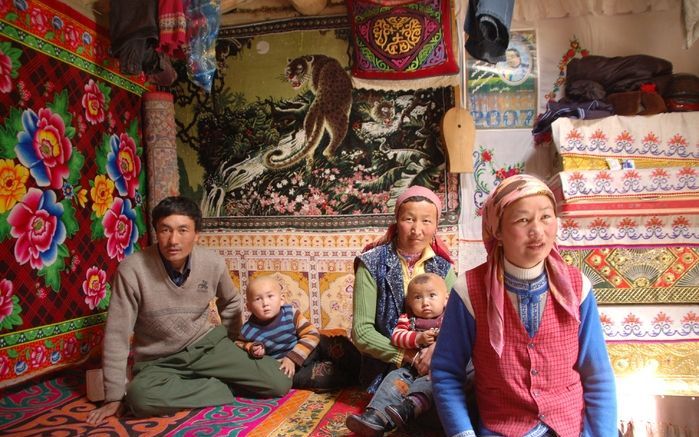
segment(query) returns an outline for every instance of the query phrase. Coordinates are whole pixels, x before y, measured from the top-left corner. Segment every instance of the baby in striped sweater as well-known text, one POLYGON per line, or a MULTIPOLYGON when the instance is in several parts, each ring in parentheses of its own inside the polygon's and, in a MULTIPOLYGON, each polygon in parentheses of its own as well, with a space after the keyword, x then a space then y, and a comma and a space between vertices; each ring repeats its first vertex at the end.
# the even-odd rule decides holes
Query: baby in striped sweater
MULTIPOLYGON (((421 349, 429 346, 436 342, 448 298, 445 281, 439 275, 432 273, 423 273, 412 278, 409 283, 405 303, 405 313, 401 314, 391 336, 391 343, 395 346, 405 349, 421 349)), ((412 382, 401 404, 393 404, 386 407, 385 412, 397 426, 403 427, 411 420, 431 408, 433 404, 432 389, 429 375, 419 376, 413 367, 410 374, 416 378, 412 382)))
POLYGON ((246 305, 251 314, 248 320, 242 326, 237 344, 253 358, 261 358, 266 355, 276 358, 280 363, 280 370, 293 380, 292 387, 325 391, 357 384, 360 354, 346 336, 323 336, 316 327, 296 308, 284 302, 281 285, 272 275, 256 277, 249 284, 246 291, 246 305))

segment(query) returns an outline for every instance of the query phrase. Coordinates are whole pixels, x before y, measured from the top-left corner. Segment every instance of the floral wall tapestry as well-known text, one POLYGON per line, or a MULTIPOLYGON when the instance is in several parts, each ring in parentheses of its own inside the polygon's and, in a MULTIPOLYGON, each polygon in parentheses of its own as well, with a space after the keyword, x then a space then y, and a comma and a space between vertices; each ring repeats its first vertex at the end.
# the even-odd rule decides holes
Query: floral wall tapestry
POLYGON ((336 229, 385 224, 390 219, 395 198, 408 186, 418 184, 431 188, 443 198, 445 222, 455 224, 458 217, 458 176, 447 174, 439 127, 444 112, 455 104, 453 87, 387 91, 354 87, 349 71, 350 50, 347 17, 335 17, 291 20, 248 27, 222 28, 218 37, 217 55, 219 68, 210 94, 203 93, 184 80, 178 81, 174 90, 178 128, 178 154, 180 158, 180 191, 201 201, 207 228, 240 229, 290 227, 313 229, 336 229))
POLYGON ((146 230, 143 210, 145 167, 142 156, 140 117, 140 94, 145 90, 143 83, 120 76, 107 54, 108 40, 96 30, 94 24, 58 3, 46 2, 0 2, 0 272, 0 387, 8 386, 49 371, 84 361, 101 343, 110 291, 109 281, 119 261, 146 243, 146 230))

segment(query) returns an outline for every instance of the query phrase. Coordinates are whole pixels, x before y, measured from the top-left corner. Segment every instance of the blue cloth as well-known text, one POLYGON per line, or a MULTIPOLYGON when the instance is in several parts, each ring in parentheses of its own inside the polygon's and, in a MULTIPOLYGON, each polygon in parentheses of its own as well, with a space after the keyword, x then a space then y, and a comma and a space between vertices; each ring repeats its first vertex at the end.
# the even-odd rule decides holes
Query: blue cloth
MULTIPOLYGON (((382 381, 366 408, 372 408, 380 412, 385 416, 384 411, 387 406, 401 403, 405 396, 415 393, 420 393, 431 402, 433 398, 432 393, 432 384, 429 376, 418 376, 416 370, 406 367, 402 367, 389 372, 382 381), (404 395, 398 387, 409 386, 408 392, 404 395)), ((391 422, 390 426, 396 425, 391 422)))
MULTIPOLYGON (((377 285, 377 298, 375 324, 377 331, 389 339, 398 321, 399 316, 404 310, 404 289, 403 270, 393 242, 376 247, 362 254, 358 258, 364 265, 375 280, 377 285)), ((392 365, 362 354, 362 368, 360 374, 360 382, 371 394, 376 390, 386 372, 390 371, 392 365)), ((424 267, 426 272, 436 273, 444 279, 451 268, 451 264, 442 257, 437 255, 425 261, 424 267)))
POLYGON ((253 315, 242 327, 239 335, 247 341, 258 342, 263 343, 265 348, 265 355, 269 355, 277 359, 285 357, 298 343, 298 336, 294 322, 294 308, 290 305, 283 305, 278 316, 266 323, 259 322, 253 315))
POLYGON ((472 57, 492 64, 505 60, 505 53, 509 43, 509 30, 511 23, 514 6, 514 0, 469 0, 469 5, 464 25, 464 30, 469 36, 465 44, 465 48, 472 57))
POLYGON ((505 289, 516 294, 519 306, 519 312, 520 318, 531 339, 538 330, 541 319, 541 312, 540 299, 542 294, 548 291, 548 281, 546 272, 542 272, 542 274, 533 280, 523 280, 506 273, 504 279, 505 289))
MULTIPOLYGON (((435 404, 447 436, 464 435, 475 428, 478 435, 488 435, 487 430, 473 424, 469 416, 465 391, 463 387, 476 338, 475 321, 459 294, 468 293, 467 290, 458 290, 460 279, 450 295, 441 329, 431 364, 431 371, 435 404)), ((582 437, 604 436, 615 436, 617 432, 616 423, 617 417, 615 381, 605 344, 603 333, 595 298, 592 291, 589 287, 580 307, 581 322, 578 335, 580 348, 575 370, 580 373, 585 407, 582 437)))

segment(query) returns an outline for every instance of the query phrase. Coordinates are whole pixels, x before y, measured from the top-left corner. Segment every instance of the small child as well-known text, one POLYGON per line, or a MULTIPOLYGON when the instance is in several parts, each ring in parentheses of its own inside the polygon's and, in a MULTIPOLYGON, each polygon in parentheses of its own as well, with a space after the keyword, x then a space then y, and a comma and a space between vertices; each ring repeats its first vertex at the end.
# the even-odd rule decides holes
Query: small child
POLYGON ((292 387, 325 391, 357 384, 360 354, 348 338, 341 336, 330 336, 321 335, 316 327, 305 318, 299 310, 283 302, 281 284, 271 276, 264 276, 253 279, 249 284, 246 293, 247 307, 251 314, 249 320, 242 326, 237 344, 253 358, 261 358, 267 354, 280 361, 280 370, 293 380, 292 387))
MULTIPOLYGON (((414 368, 398 368, 389 373, 378 388, 366 410, 362 415, 349 415, 346 424, 349 429, 358 435, 369 436, 379 436, 391 429, 393 424, 381 424, 374 419, 377 415, 381 417, 385 413, 392 423, 403 428, 408 422, 431 408, 433 401, 430 375, 419 376, 414 368), (396 386, 408 386, 407 392, 400 403, 385 404, 396 398, 396 386), (399 378, 405 384, 394 384, 399 378), (383 412, 379 412, 383 406, 383 412)), ((432 273, 424 273, 414 277, 409 283, 405 304, 407 312, 400 316, 391 336, 391 342, 394 346, 404 349, 421 349, 429 346, 436 342, 448 297, 445 281, 439 275, 432 273)))

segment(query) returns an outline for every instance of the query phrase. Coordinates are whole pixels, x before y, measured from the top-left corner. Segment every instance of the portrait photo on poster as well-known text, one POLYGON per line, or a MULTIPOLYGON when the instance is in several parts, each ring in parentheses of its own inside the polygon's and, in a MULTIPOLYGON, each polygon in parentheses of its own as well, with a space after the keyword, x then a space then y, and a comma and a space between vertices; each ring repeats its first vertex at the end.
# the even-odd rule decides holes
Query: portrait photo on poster
POLYGON ((470 58, 467 63, 468 73, 468 91, 469 107, 477 129, 524 129, 532 127, 536 116, 538 79, 536 35, 534 30, 513 30, 510 34, 510 41, 503 61, 493 64, 470 58))

